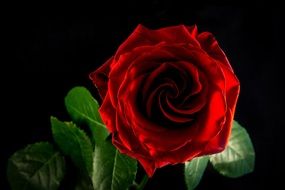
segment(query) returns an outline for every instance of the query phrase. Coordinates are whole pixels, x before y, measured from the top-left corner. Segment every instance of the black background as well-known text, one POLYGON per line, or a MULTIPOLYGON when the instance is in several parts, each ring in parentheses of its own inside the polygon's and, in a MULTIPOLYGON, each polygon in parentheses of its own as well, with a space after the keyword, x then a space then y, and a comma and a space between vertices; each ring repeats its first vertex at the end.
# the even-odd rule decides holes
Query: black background
MULTIPOLYGON (((88 78, 88 74, 99 66, 114 53, 116 49, 128 36, 139 23, 153 29, 166 26, 180 24, 192 25, 197 24, 200 31, 209 31, 214 34, 228 57, 241 83, 241 92, 235 117, 242 125, 246 127, 252 139, 256 152, 256 167, 254 172, 238 179, 230 179, 219 175, 209 166, 200 184, 197 189, 274 189, 281 185, 284 161, 284 117, 282 117, 283 91, 284 84, 282 68, 284 64, 284 35, 282 28, 281 6, 275 3, 258 2, 249 4, 217 3, 194 3, 168 0, 164 1, 154 0, 149 2, 143 1, 118 2, 104 1, 85 9, 83 14, 79 14, 82 10, 73 9, 68 11, 50 9, 43 11, 45 7, 31 8, 13 12, 13 18, 10 22, 11 30, 11 42, 13 46, 11 64, 2 64, 10 67, 8 75, 2 82, 3 86, 2 108, 5 113, 1 117, 1 180, 4 179, 3 189, 9 189, 5 179, 6 163, 8 158, 12 153, 30 143, 45 140, 52 140, 50 129, 49 116, 53 115, 65 120, 69 119, 65 111, 63 99, 70 88, 79 85, 85 86, 97 97, 96 90, 88 78)), ((183 171, 181 165, 167 167, 159 169, 147 185, 146 190, 179 189, 184 190, 183 171)))

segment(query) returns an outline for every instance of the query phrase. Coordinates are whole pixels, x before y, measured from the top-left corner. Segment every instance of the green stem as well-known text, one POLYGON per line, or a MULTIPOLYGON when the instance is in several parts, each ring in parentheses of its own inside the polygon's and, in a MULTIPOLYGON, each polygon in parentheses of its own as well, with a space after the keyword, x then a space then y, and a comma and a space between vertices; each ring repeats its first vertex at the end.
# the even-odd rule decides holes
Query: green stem
POLYGON ((143 190, 148 181, 148 177, 149 176, 145 175, 140 183, 139 185, 138 183, 137 190, 143 190))

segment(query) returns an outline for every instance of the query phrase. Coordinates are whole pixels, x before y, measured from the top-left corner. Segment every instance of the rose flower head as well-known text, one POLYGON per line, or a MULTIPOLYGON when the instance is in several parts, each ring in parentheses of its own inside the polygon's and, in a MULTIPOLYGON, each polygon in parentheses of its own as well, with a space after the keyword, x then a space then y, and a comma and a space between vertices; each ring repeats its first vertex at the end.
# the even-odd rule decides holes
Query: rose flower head
POLYGON ((183 163, 197 157, 223 151, 229 139, 240 85, 226 56, 211 33, 207 32, 198 33, 197 26, 186 26, 182 25, 162 28, 157 30, 151 30, 139 24, 132 34, 120 46, 113 57, 112 57, 98 69, 90 74, 90 77, 97 88, 103 101, 99 111, 103 121, 111 134, 113 144, 118 148, 120 152, 138 160, 147 172, 148 176, 152 176, 156 168, 171 164, 183 163))

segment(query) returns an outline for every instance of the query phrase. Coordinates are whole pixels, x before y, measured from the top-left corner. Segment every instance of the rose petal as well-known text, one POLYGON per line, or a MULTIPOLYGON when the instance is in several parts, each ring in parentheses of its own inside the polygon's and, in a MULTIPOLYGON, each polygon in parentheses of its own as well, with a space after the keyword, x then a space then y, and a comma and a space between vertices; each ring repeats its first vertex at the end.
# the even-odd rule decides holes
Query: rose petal
POLYGON ((186 106, 182 104, 179 108, 174 106, 169 100, 167 97, 166 102, 169 108, 175 113, 183 114, 188 115, 193 114, 199 111, 204 107, 207 102, 207 93, 201 93, 201 95, 200 95, 193 100, 189 106, 186 105, 186 106))
POLYGON ((159 75, 167 71, 168 67, 167 63, 161 63, 161 65, 160 65, 152 71, 150 73, 146 78, 142 87, 142 92, 144 92, 143 96, 143 100, 145 100, 146 99, 148 94, 151 93, 150 97, 154 97, 155 93, 153 93, 158 91, 157 89, 161 89, 161 87, 169 85, 164 83, 163 83, 156 87, 155 88, 155 89, 151 89, 151 85, 152 87, 154 84, 155 79, 158 78, 159 75), (152 90, 154 92, 149 92, 152 90))
POLYGON ((145 170, 148 176, 148 177, 152 177, 157 167, 156 168, 155 163, 154 161, 142 158, 138 158, 138 160, 145 170))
POLYGON ((199 34, 197 39, 200 43, 202 47, 210 56, 224 64, 232 71, 233 70, 225 54, 219 46, 217 41, 213 35, 211 33, 207 32, 202 32, 204 33, 199 34))
POLYGON ((122 54, 130 51, 136 47, 152 45, 155 45, 161 42, 174 43, 187 43, 192 44, 198 47, 200 46, 198 42, 194 37, 193 39, 193 31, 195 34, 195 26, 192 30, 192 28, 187 28, 187 27, 183 25, 167 27, 161 29, 155 30, 151 30, 147 28, 142 25, 138 25, 136 29, 134 31, 127 39, 118 49, 116 53, 115 58, 116 59, 122 54))
POLYGON ((162 97, 161 99, 162 94, 160 93, 158 102, 160 109, 160 110, 162 113, 166 118, 174 123, 181 124, 179 123, 184 123, 193 121, 193 118, 189 117, 190 116, 189 114, 187 118, 187 115, 181 115, 173 114, 169 113, 163 105, 167 103, 166 102, 162 102, 162 97))
POLYGON ((128 119, 132 126, 134 133, 141 143, 146 145, 150 149, 154 147, 157 150, 172 150, 178 148, 186 143, 191 140, 193 135, 194 137, 197 126, 191 126, 183 128, 180 130, 173 130, 169 131, 169 129, 164 128, 152 122, 144 116, 137 106, 137 94, 141 85, 137 85, 142 83, 144 75, 140 77, 136 78, 134 83, 134 80, 130 80, 131 78, 127 77, 129 80, 124 80, 119 91, 118 98, 119 96, 119 101, 122 105, 122 111, 129 114, 128 119), (163 139, 169 139, 166 141, 163 139), (165 143, 160 143, 163 141, 165 143))
POLYGON ((119 47, 115 55, 115 59, 116 61, 119 57, 119 56, 123 54, 131 51, 135 48, 142 46, 151 46, 157 44, 157 41, 153 38, 150 36, 146 36, 146 34, 148 31, 149 30, 142 25, 138 25, 132 33, 119 47))
POLYGON ((146 112, 148 117, 151 117, 153 108, 154 108, 154 104, 156 96, 158 97, 160 91, 164 88, 168 86, 169 86, 169 84, 165 84, 165 83, 160 85, 152 92, 151 93, 148 97, 148 98, 146 102, 146 112))
POLYGON ((120 110, 118 110, 116 117, 116 127, 117 131, 114 136, 114 141, 124 146, 125 151, 132 152, 140 152, 140 154, 145 155, 143 156, 149 157, 150 155, 146 150, 142 143, 141 145, 138 140, 134 134, 133 130, 130 123, 128 123, 128 120, 124 117, 126 117, 125 113, 124 113, 120 110))
POLYGON ((110 97, 108 91, 107 93, 100 108, 99 107, 99 112, 104 123, 108 129, 111 133, 116 131, 116 125, 115 121, 116 117, 116 111, 112 105, 111 102, 110 97))
POLYGON ((209 85, 207 79, 202 72, 200 72, 199 77, 199 81, 201 88, 202 89, 197 90, 193 95, 193 92, 184 97, 183 99, 184 100, 179 103, 179 107, 181 107, 185 110, 187 110, 192 113, 198 112, 199 111, 204 107, 207 102, 208 98, 208 91, 209 85))
POLYGON ((199 116, 197 123, 199 123, 199 131, 196 135, 195 141, 200 143, 205 142, 212 138, 212 137, 217 135, 220 131, 225 122, 225 117, 227 109, 227 107, 224 92, 217 88, 213 87, 211 87, 216 89, 211 89, 209 94, 208 101, 209 99, 208 105, 204 109, 203 113, 200 113, 199 116))
POLYGON ((98 90, 100 95, 103 100, 105 96, 108 89, 108 82, 109 78, 110 66, 113 61, 113 57, 112 57, 106 61, 103 65, 96 70, 94 72, 90 73, 89 77, 92 81, 98 90))
POLYGON ((233 117, 232 113, 230 109, 228 109, 226 116, 226 121, 222 128, 222 130, 213 138, 208 142, 205 148, 202 152, 203 155, 212 154, 220 152, 224 150, 226 146, 230 136, 232 123, 233 121, 233 117))
POLYGON ((116 108, 117 104, 117 96, 118 90, 125 76, 125 74, 128 69, 136 59, 137 59, 141 56, 143 56, 145 52, 147 52, 152 49, 153 49, 153 47, 145 46, 141 46, 143 47, 135 48, 132 52, 121 55, 117 61, 114 60, 113 64, 111 66, 111 70, 109 74, 109 79, 108 88, 110 95, 111 101, 113 106, 116 108))
POLYGON ((170 43, 187 43, 192 44, 198 47, 200 47, 199 43, 197 42, 195 38, 193 38, 193 31, 195 35, 195 27, 193 29, 191 28, 187 28, 186 26, 182 25, 177 25, 179 26, 175 26, 167 27, 157 30, 154 31, 158 39, 159 39, 162 41, 164 41, 170 43))
POLYGON ((131 157, 138 160, 145 170, 148 176, 151 177, 152 177, 156 169, 155 164, 155 162, 149 157, 145 156, 141 150, 129 151, 131 150, 126 149, 126 147, 120 142, 115 138, 116 139, 112 139, 114 144, 122 154, 126 154, 131 157))
POLYGON ((180 72, 184 74, 184 73, 191 77, 192 81, 191 86, 187 86, 188 89, 189 87, 190 93, 188 93, 187 97, 192 96, 199 93, 201 91, 202 87, 200 80, 200 73, 197 68, 196 66, 189 62, 183 61, 177 61, 179 62, 171 63, 173 66, 173 67, 180 71, 180 72))
POLYGON ((222 70, 216 61, 201 50, 191 46, 174 45, 170 46, 166 45, 163 48, 174 56, 175 55, 177 59, 192 63, 196 67, 198 68, 199 72, 203 72, 208 79, 209 85, 213 84, 223 90, 225 89, 225 84, 224 75, 222 70))
POLYGON ((160 152, 157 153, 155 159, 157 168, 158 167, 163 167, 167 162, 170 164, 184 163, 184 162, 192 160, 195 157, 201 154, 202 149, 200 148, 204 146, 203 144, 198 144, 192 141, 191 141, 186 144, 178 149, 170 151, 166 151, 160 152))
POLYGON ((144 73, 156 66, 159 62, 158 61, 156 65, 155 59, 161 59, 161 57, 169 56, 168 52, 162 51, 160 51, 161 46, 165 43, 161 43, 154 46, 143 46, 136 48, 134 48, 131 52, 121 55, 118 60, 114 60, 111 66, 111 70, 109 74, 109 78, 108 89, 110 91, 110 95, 111 101, 113 106, 116 107, 117 103, 117 95, 116 95, 120 86, 121 80, 122 82, 125 76, 125 72, 128 70, 132 70, 133 75, 138 75, 139 77, 139 73, 144 73), (136 64, 139 63, 149 63, 138 69, 136 69, 136 64))
POLYGON ((225 76, 226 83, 225 83, 226 90, 226 94, 227 106, 231 109, 233 116, 235 112, 235 108, 237 101, 240 89, 240 85, 239 81, 235 75, 232 70, 231 70, 223 64, 219 63, 220 66, 223 71, 223 72, 225 76))
POLYGON ((196 39, 198 35, 198 30, 197 25, 192 25, 194 26, 186 26, 186 27, 191 35, 193 39, 196 39))

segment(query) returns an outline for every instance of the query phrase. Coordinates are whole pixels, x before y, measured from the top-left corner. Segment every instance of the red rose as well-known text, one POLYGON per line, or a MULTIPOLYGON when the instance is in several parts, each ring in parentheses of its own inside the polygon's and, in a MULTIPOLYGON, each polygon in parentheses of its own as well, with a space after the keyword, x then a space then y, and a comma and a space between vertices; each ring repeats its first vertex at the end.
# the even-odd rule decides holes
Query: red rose
POLYGON ((122 152, 138 160, 145 169, 148 175, 152 176, 156 168, 162 167, 169 164, 183 163, 196 157, 220 152, 224 149, 228 141, 239 91, 239 83, 224 53, 211 33, 205 32, 199 34, 196 26, 187 27, 183 25, 163 28, 156 30, 151 30, 139 25, 124 43, 118 49, 115 55, 97 70, 91 73, 90 77, 98 89, 103 101, 99 111, 105 124, 112 135, 113 144, 122 152))

